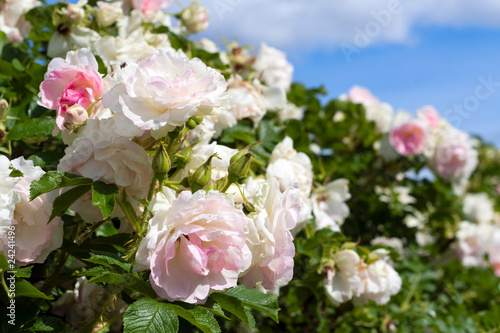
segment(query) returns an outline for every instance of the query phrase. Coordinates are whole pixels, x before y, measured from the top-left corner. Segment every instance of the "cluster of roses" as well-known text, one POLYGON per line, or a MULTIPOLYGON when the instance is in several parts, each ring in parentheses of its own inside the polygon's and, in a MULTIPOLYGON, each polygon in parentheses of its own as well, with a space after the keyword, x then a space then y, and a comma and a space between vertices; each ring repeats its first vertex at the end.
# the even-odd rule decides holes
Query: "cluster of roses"
MULTIPOLYGON (((212 41, 201 39, 198 48, 217 55, 224 65, 235 70, 223 74, 181 50, 174 50, 166 33, 151 32, 151 26, 165 26, 180 36, 205 30, 208 23, 206 9, 196 2, 177 15, 178 23, 163 11, 172 1, 134 1, 98 2, 95 9, 82 1, 59 8, 52 17, 57 30, 49 43, 47 53, 52 58, 40 87, 39 104, 56 112, 55 136, 60 132, 67 150, 56 169, 118 186, 123 195, 110 217, 120 219, 120 232, 143 232, 136 216, 143 216, 147 229, 136 251, 135 270, 151 270, 149 282, 159 296, 170 301, 203 303, 213 291, 231 288, 242 282, 246 287, 275 292, 292 279, 295 252, 293 237, 311 220, 315 230, 329 228, 338 232, 350 212, 346 202, 351 198, 348 179, 337 179, 321 185, 315 184, 311 160, 306 154, 295 150, 293 141, 289 136, 275 146, 264 172, 246 178, 253 157, 248 149, 237 151, 216 141, 223 131, 248 118, 257 126, 269 110, 277 112, 280 120, 301 119, 305 110, 288 101, 286 94, 291 85, 293 68, 282 52, 263 44, 256 57, 234 43, 223 52, 212 41), (98 55, 109 73, 103 77, 94 55, 98 55), (98 33, 111 26, 117 29, 116 35, 98 33), (165 173, 175 170, 166 180, 165 173)), ((443 178, 462 188, 477 164, 477 154, 468 135, 452 127, 431 106, 420 109, 416 118, 402 111, 394 115, 389 104, 381 103, 366 90, 355 86, 343 99, 365 105, 367 119, 375 122, 377 131, 386 134, 377 148, 384 158, 391 159, 401 156, 423 156, 431 169, 443 178)), ((21 157, 10 161, 0 156, 1 226, 16 225, 17 235, 16 259, 19 264, 43 263, 51 251, 62 246, 63 221, 57 216, 49 224, 54 193, 44 194, 30 201, 30 183, 41 178, 45 171, 21 157)), ((384 250, 369 251, 352 243, 332 255, 325 271, 324 287, 328 296, 336 305, 351 299, 360 302, 371 300, 382 305, 401 289, 401 280, 384 250)), ((24 35, 22 14, 37 4, 23 1, 23 7, 14 7, 11 0, 1 3, 0 28, 14 42, 24 35)), ((104 218, 88 192, 69 208, 90 225, 104 218)), ((486 242, 477 241, 484 249, 474 247, 471 232, 463 232, 458 247, 465 258, 483 258, 486 242)), ((3 233, 2 252, 7 253, 7 235, 3 233)))
POLYGON ((397 158, 399 156, 423 156, 429 168, 442 178, 452 183, 457 193, 463 192, 468 180, 478 163, 478 157, 474 142, 468 134, 454 127, 443 118, 439 114, 432 106, 425 106, 418 110, 416 118, 406 111, 398 111, 395 115, 392 106, 386 103, 382 103, 363 87, 353 87, 347 95, 342 96, 342 98, 365 106, 367 119, 374 121, 378 132, 387 135, 380 141, 379 153, 388 160, 397 158))

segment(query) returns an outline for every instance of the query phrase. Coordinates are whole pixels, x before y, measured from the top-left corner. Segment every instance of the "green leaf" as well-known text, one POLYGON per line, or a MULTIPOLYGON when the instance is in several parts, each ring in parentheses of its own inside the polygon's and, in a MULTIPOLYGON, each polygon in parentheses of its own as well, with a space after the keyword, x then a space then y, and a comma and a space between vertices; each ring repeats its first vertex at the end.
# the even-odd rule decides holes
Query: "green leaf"
POLYGON ((30 119, 24 122, 16 124, 8 133, 6 137, 6 141, 20 140, 26 138, 42 136, 51 136, 55 125, 55 120, 50 117, 42 117, 30 119))
POLYGON ((115 207, 116 201, 115 199, 119 192, 118 186, 114 184, 106 184, 100 181, 97 181, 92 184, 92 204, 100 208, 104 219, 107 219, 113 212, 115 207))
POLYGON ((21 296, 35 298, 40 298, 48 300, 52 300, 53 298, 52 296, 48 296, 43 293, 36 288, 27 281, 23 279, 16 279, 15 286, 15 297, 19 297, 21 296))
POLYGON ((200 329, 202 332, 209 333, 217 333, 221 332, 220 327, 212 312, 205 308, 198 306, 196 306, 190 309, 187 309, 178 305, 169 303, 168 307, 173 310, 176 314, 189 322, 200 329))
POLYGON ((176 333, 179 328, 178 318, 174 311, 171 309, 167 303, 163 303, 152 299, 140 299, 129 306, 124 316, 124 333, 176 333))
POLYGON ((125 288, 130 297, 137 299, 144 297, 155 297, 157 296, 155 292, 149 284, 141 279, 139 275, 135 272, 125 274, 121 272, 120 273, 109 271, 111 269, 100 266, 96 266, 79 275, 90 277, 87 283, 103 283, 119 285, 125 288))
POLYGON ((40 179, 31 183, 30 190, 30 200, 32 200, 38 196, 45 193, 58 189, 71 186, 84 185, 89 185, 93 183, 92 179, 64 172, 58 171, 49 171, 43 175, 40 179))
POLYGON ((233 296, 225 294, 221 292, 216 292, 210 296, 225 310, 231 313, 237 317, 241 320, 248 326, 252 329, 255 328, 255 320, 248 307, 244 306, 243 302, 239 299, 233 296))
POLYGON ((33 267, 34 266, 27 266, 29 267, 17 268, 11 271, 16 275, 14 276, 24 278, 29 278, 31 275, 31 271, 33 267))
POLYGON ((71 189, 65 192, 56 198, 53 203, 53 207, 51 215, 50 215, 48 223, 53 220, 56 216, 60 216, 66 212, 68 208, 82 196, 91 189, 91 185, 82 185, 71 189))
POLYGON ((0 253, 0 270, 4 271, 8 271, 11 270, 10 265, 8 263, 6 256, 2 253, 0 253))
POLYGON ((256 141, 254 132, 253 128, 246 124, 242 122, 238 122, 236 125, 229 128, 224 131, 221 137, 220 141, 224 143, 232 143, 238 140, 242 141, 248 144, 254 143, 256 141))
POLYGON ((247 289, 243 286, 237 286, 239 287, 232 288, 226 291, 225 294, 233 297, 240 300, 244 305, 263 313, 269 316, 273 320, 278 323, 278 309, 279 311, 278 301, 276 296, 272 294, 265 294, 257 290, 253 289, 247 289))
POLYGON ((113 257, 109 255, 95 255, 93 256, 84 260, 88 262, 96 264, 105 266, 110 268, 114 268, 120 270, 122 270, 126 272, 130 272, 132 268, 131 264, 122 259, 117 257, 113 257))

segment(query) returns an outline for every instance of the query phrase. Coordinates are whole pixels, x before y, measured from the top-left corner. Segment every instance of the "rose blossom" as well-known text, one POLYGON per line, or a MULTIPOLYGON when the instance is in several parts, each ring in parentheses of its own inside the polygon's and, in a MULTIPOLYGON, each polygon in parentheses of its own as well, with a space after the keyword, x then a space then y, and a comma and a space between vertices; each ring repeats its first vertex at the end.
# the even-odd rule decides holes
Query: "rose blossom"
POLYGON ((486 193, 481 193, 473 194, 469 193, 464 196, 463 205, 463 211, 466 218, 471 221, 475 222, 479 224, 487 224, 492 222, 495 214, 493 204, 486 193))
POLYGON ((24 37, 30 30, 30 25, 23 17, 28 11, 40 4, 40 2, 33 0, 5 0, 0 3, 0 31, 3 31, 7 36, 10 42, 22 42, 24 37))
POLYGON ((75 52, 73 51, 68 52, 65 60, 61 58, 55 58, 49 63, 47 72, 44 80, 40 85, 39 104, 49 109, 57 110, 56 125, 58 129, 64 129, 66 124, 65 121, 65 115, 68 109, 73 106, 81 106, 89 111, 89 118, 94 118, 98 108, 96 104, 101 98, 103 91, 103 83, 100 75, 98 72, 98 65, 96 60, 92 53, 87 49, 81 49, 75 52))
POLYGON ((325 291, 327 296, 334 304, 338 305, 351 299, 356 294, 358 295, 362 293, 364 289, 358 274, 358 267, 362 261, 357 253, 352 250, 341 250, 335 254, 334 258, 335 266, 327 269, 324 281, 325 291))
POLYGON ((292 64, 287 61, 286 54, 279 50, 268 46, 263 42, 255 61, 254 66, 258 74, 264 83, 269 86, 278 86, 288 91, 292 82, 293 70, 294 70, 292 64))
MULTIPOLYGON (((63 224, 60 218, 56 217, 49 223, 47 222, 52 211, 52 204, 47 198, 44 193, 30 202, 30 185, 33 180, 39 180, 45 172, 39 167, 34 167, 32 161, 26 161, 22 156, 11 161, 12 166, 23 173, 23 177, 19 178, 13 189, 17 193, 16 197, 20 198, 20 201, 16 203, 14 212, 11 220, 8 226, 14 226, 16 238, 15 247, 15 259, 18 264, 23 265, 34 263, 43 263, 51 251, 55 250, 62 245, 63 235, 63 224)), ((8 232, 4 232, 0 240, 0 251, 7 255, 9 248, 8 232)), ((5 196, 10 196, 7 192, 5 196)))
POLYGON ((432 128, 439 128, 440 126, 441 118, 439 114, 436 109, 432 106, 428 105, 421 108, 417 111, 417 114, 418 118, 423 120, 432 128))
POLYGON ((484 256, 488 249, 489 239, 494 228, 490 225, 484 224, 480 225, 471 223, 467 221, 464 221, 459 223, 459 228, 456 234, 455 252, 465 267, 472 267, 483 266, 484 262, 484 256))
MULTIPOLYGON (((266 171, 266 178, 276 178, 279 182, 281 191, 284 191, 297 182, 300 190, 302 203, 301 212, 299 222, 306 222, 311 216, 311 206, 309 198, 311 191, 313 176, 311 159, 304 153, 298 152, 293 148, 293 142, 290 137, 286 137, 283 141, 276 145, 272 153, 270 161, 266 171)), ((302 225, 299 224, 298 228, 302 225)))
POLYGON ((170 6, 173 0, 132 0, 133 8, 139 10, 143 13, 146 18, 150 19, 154 17, 158 12, 170 6))
POLYGON ((224 77, 213 69, 208 67, 198 58, 190 59, 182 53, 159 50, 158 52, 136 64, 129 64, 119 73, 120 83, 104 96, 103 101, 105 107, 110 107, 113 111, 117 112, 116 117, 122 121, 130 123, 142 130, 154 130, 152 134, 156 138, 161 137, 177 126, 182 126, 191 116, 212 114, 214 108, 221 106, 221 98, 227 86, 224 77))
POLYGON ((424 124, 421 121, 413 119, 397 127, 393 128, 390 134, 390 143, 395 149, 398 153, 404 156, 409 156, 421 154, 424 150, 426 146, 426 142, 427 130, 424 124))
POLYGON ((206 7, 202 6, 199 1, 194 1, 180 13, 180 17, 182 24, 186 27, 189 32, 194 33, 200 32, 205 30, 208 28, 209 22, 208 11, 206 7))
POLYGON ((500 278, 500 228, 496 227, 492 233, 489 246, 488 247, 488 256, 489 262, 493 270, 495 275, 500 278))
POLYGON ((16 185, 19 180, 19 178, 10 177, 11 172, 13 171, 10 167, 10 162, 8 158, 4 155, 0 155, 0 226, 3 228, 0 228, 0 235, 6 232, 8 227, 10 227, 14 212, 15 206, 21 199, 18 193, 14 189, 16 185))
POLYGON ((317 189, 313 192, 311 197, 313 208, 313 212, 316 219, 316 229, 320 229, 328 227, 335 231, 340 231, 339 225, 342 225, 346 217, 348 217, 350 212, 348 206, 344 203, 351 198, 348 186, 349 181, 346 179, 338 179, 329 183, 325 187, 317 189))
POLYGON ((478 164, 478 154, 472 143, 467 133, 451 128, 442 131, 436 141, 433 151, 430 155, 430 165, 440 176, 449 181, 459 184, 466 182, 478 164))
POLYGON ((340 96, 340 99, 363 105, 365 108, 367 120, 375 122, 376 126, 376 130, 380 133, 386 133, 390 130, 393 120, 393 109, 391 105, 381 102, 375 97, 371 93, 368 89, 354 85, 350 90, 348 94, 340 96))
POLYGON ((364 286, 363 294, 355 295, 355 301, 359 303, 365 303, 369 300, 373 300, 378 305, 386 304, 390 299, 391 296, 397 294, 401 288, 402 282, 401 278, 388 262, 388 251, 384 249, 378 249, 372 252, 379 257, 379 259, 369 264, 361 262, 358 269, 358 274, 364 286))
POLYGON ((262 119, 268 110, 279 110, 284 108, 286 104, 286 94, 283 88, 276 86, 270 88, 262 85, 258 80, 254 80, 252 84, 243 80, 239 75, 231 77, 228 81, 228 89, 227 91, 228 99, 226 107, 229 112, 238 120, 249 118, 256 124, 262 119))
MULTIPOLYGON (((81 175, 92 179, 115 184, 124 189, 129 196, 146 197, 149 184, 153 176, 152 166, 152 158, 141 146, 127 138, 114 135, 113 118, 101 120, 95 119, 89 120, 86 125, 79 130, 76 139, 65 150, 65 156, 59 161, 58 170, 81 175)), ((98 209, 90 204, 84 205, 79 200, 71 207, 80 213, 89 222, 95 222, 102 218, 98 209), (93 212, 97 214, 89 214, 93 212)))
POLYGON ((111 25, 123 17, 122 3, 119 1, 112 2, 110 3, 102 1, 97 1, 97 6, 98 6, 96 14, 96 19, 100 27, 107 27, 111 25))
POLYGON ((288 188, 282 195, 277 179, 270 179, 261 184, 260 195, 252 198, 257 212, 250 214, 249 231, 247 238, 247 244, 252 254, 252 263, 250 269, 244 273, 243 281, 246 287, 250 289, 256 285, 265 291, 277 291, 280 287, 288 283, 293 278, 293 271, 295 250, 291 230, 296 226, 300 211, 300 191, 295 187, 288 188))
POLYGON ((149 229, 138 250, 136 258, 136 269, 151 269, 150 280, 152 286, 159 296, 170 301, 180 301, 202 304, 213 290, 223 290, 236 286, 239 274, 248 268, 251 262, 251 255, 246 243, 246 231, 248 219, 243 213, 235 209, 233 202, 223 194, 215 191, 206 192, 201 190, 193 194, 188 191, 182 191, 176 199, 174 190, 166 189, 159 193, 150 206, 154 216, 149 222, 149 229))

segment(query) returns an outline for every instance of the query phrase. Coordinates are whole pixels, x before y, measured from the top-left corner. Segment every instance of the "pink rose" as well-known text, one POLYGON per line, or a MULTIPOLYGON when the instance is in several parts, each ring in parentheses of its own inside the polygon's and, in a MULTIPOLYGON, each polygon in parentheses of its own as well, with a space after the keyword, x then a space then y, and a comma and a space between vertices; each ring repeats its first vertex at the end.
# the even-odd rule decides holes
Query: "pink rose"
POLYGON ((439 139, 438 139, 430 162, 432 167, 440 176, 449 181, 460 183, 467 180, 475 169, 478 163, 478 156, 472 142, 467 134, 454 129, 450 129, 441 133, 439 139))
POLYGON ((353 86, 350 90, 348 94, 348 99, 353 103, 367 105, 375 104, 379 103, 379 100, 367 89, 363 87, 357 86, 353 86))
POLYGON ((393 129, 390 134, 390 143, 400 155, 407 156, 416 155, 422 153, 425 148, 427 139, 426 140, 427 134, 426 128, 422 122, 418 120, 411 120, 393 129))
POLYGON ((430 127, 434 128, 438 128, 441 118, 439 114, 435 109, 435 108, 429 105, 418 110, 418 114, 419 118, 422 118, 430 127))
POLYGON ((134 9, 140 10, 144 15, 146 18, 150 18, 154 17, 156 13, 170 6, 173 0, 134 0, 132 1, 134 9))
POLYGON ((150 283, 159 296, 170 301, 182 301, 190 303, 204 303, 209 294, 215 290, 223 290, 236 286, 239 274, 250 266, 250 252, 246 244, 246 230, 248 219, 243 213, 235 209, 232 201, 223 194, 215 191, 206 192, 201 190, 193 194, 188 191, 181 192, 174 200, 175 193, 168 189, 159 193, 153 204, 154 217, 150 221, 148 233, 142 242, 137 253, 137 268, 151 268, 150 283))
POLYGON ((75 106, 80 106, 88 110, 91 107, 89 118, 93 118, 98 109, 95 104, 101 99, 103 91, 103 83, 100 75, 98 72, 98 65, 96 60, 92 53, 86 49, 81 49, 76 52, 72 51, 68 52, 66 59, 58 58, 53 59, 49 64, 45 79, 40 86, 40 95, 41 100, 39 104, 50 109, 57 110, 56 125, 58 129, 64 129, 66 124, 65 117, 68 108, 75 106))

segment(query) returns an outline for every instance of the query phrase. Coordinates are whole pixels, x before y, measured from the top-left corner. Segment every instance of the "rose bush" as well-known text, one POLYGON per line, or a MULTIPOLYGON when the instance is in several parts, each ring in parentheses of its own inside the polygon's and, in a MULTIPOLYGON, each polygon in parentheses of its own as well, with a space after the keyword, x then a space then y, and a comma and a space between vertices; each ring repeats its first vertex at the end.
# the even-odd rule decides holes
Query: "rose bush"
POLYGON ((325 103, 323 87, 309 89, 293 80, 293 68, 284 53, 263 43, 257 54, 234 41, 221 47, 207 38, 196 41, 196 33, 209 27, 208 10, 197 1, 175 14, 171 1, 82 1, 75 4, 7 1, 0 3, 0 258, 2 331, 9 332, 174 332, 178 331, 229 332, 253 331, 302 332, 429 332, 461 332, 494 331, 500 324, 498 277, 500 273, 500 154, 498 149, 454 127, 440 111, 427 104, 413 112, 397 111, 366 89, 355 85, 346 93, 325 103), (15 304, 15 319, 10 318, 9 305, 15 304))

